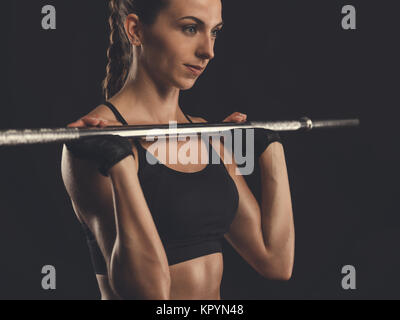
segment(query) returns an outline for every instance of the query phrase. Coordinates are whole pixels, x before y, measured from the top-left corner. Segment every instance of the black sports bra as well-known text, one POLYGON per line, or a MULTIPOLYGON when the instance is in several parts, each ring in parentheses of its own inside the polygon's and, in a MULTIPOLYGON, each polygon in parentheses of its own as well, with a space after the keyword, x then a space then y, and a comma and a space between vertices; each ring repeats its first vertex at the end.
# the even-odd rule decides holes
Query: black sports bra
MULTIPOLYGON (((239 196, 236 185, 220 159, 219 164, 213 164, 211 160, 220 158, 207 139, 209 148, 209 160, 207 166, 200 171, 189 173, 174 170, 161 163, 150 164, 145 157, 153 158, 151 163, 155 163, 157 159, 136 140, 134 140, 138 150, 139 164, 138 177, 149 208, 164 247, 169 264, 172 265, 202 256, 222 251, 222 240, 224 235, 229 229, 238 208, 239 196)), ((92 261, 96 274, 107 274, 106 263, 93 234, 86 225, 82 223, 89 247, 92 261)), ((114 106, 108 102, 103 102, 109 107, 120 122, 127 125, 125 120, 114 106)), ((185 115, 188 120, 192 121, 185 115)))

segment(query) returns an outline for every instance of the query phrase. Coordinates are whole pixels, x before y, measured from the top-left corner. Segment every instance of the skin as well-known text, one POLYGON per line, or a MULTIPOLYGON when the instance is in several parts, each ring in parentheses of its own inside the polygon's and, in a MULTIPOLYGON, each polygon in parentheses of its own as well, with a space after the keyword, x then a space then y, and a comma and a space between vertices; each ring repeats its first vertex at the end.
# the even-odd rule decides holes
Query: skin
MULTIPOLYGON (((142 25, 138 16, 131 14, 126 19, 125 30, 134 47, 135 54, 137 58, 131 68, 130 75, 124 87, 110 99, 130 125, 166 123, 173 121, 180 123, 188 123, 178 103, 180 90, 189 90, 199 78, 186 69, 185 64, 205 66, 214 58, 215 31, 221 28, 222 16, 222 6, 220 0, 171 0, 169 6, 161 12, 152 26, 142 25), (204 22, 200 24, 192 19, 180 19, 187 16, 193 16, 204 22)), ((242 176, 235 174, 236 164, 224 164, 236 184, 240 196, 239 207, 230 231, 225 237, 250 265, 263 276, 274 279, 286 280, 290 278, 293 261, 294 240, 290 195, 282 146, 274 142, 263 154, 260 161, 264 178, 263 186, 281 197, 283 204, 278 208, 274 208, 274 198, 265 196, 261 205, 257 202, 242 176), (273 169, 280 174, 273 176, 267 174, 273 169), (274 227, 273 237, 269 237, 266 233, 271 231, 274 227), (273 185, 268 183, 273 180, 273 185)), ((115 225, 111 213, 107 217, 102 217, 87 208, 100 208, 96 195, 90 192, 90 186, 95 185, 110 189, 110 181, 100 175, 88 163, 73 158, 64 146, 62 163, 63 179, 72 201, 77 218, 87 224, 95 235, 106 261, 110 260, 112 248, 116 236, 115 225), (99 230, 98 225, 107 225, 107 229, 99 230)), ((214 253, 167 267, 169 271, 169 293, 160 299, 210 299, 219 300, 223 268, 222 253, 214 253)), ((72 127, 100 127, 121 125, 110 110, 104 105, 99 105, 88 114, 67 126, 72 127)), ((132 148, 135 158, 130 157, 121 161, 110 170, 110 176, 124 170, 138 172, 140 165, 135 144, 132 148)), ((108 276, 96 275, 103 299, 120 299, 112 288, 108 276)), ((206 166, 200 162, 200 153, 198 164, 170 164, 168 158, 164 164, 177 171, 194 172, 201 170, 206 166)), ((243 122, 248 118, 245 114, 235 112, 223 121, 228 122, 243 122)), ((111 191, 105 192, 103 207, 113 208, 111 191)), ((207 122, 204 118, 190 117, 193 122, 207 122)), ((152 142, 140 141, 146 149, 152 142)), ((225 152, 221 144, 223 151, 220 156, 223 161, 225 152)), ((178 143, 178 150, 185 142, 178 143)), ((219 146, 212 145, 217 151, 219 146)))

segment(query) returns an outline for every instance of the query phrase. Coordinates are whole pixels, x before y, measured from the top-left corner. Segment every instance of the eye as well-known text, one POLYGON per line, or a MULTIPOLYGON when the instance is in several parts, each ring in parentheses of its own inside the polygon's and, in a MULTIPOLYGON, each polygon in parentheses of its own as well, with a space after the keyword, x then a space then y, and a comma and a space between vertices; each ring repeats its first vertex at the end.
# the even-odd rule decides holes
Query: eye
POLYGON ((194 35, 197 31, 197 26, 195 25, 191 25, 189 26, 185 26, 183 29, 183 31, 192 35, 194 35))
POLYGON ((219 34, 221 31, 221 29, 215 29, 212 33, 213 37, 216 38, 217 38, 219 34))

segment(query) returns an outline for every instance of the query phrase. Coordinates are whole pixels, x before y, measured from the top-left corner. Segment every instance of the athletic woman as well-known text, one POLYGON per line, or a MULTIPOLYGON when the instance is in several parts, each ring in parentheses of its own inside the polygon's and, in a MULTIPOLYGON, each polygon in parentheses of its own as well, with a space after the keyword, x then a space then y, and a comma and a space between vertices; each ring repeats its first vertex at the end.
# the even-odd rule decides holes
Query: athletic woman
MULTIPOLYGON (((259 204, 242 175, 238 175, 236 162, 225 164, 224 159, 229 152, 220 140, 206 139, 174 142, 178 154, 190 145, 189 155, 197 160, 190 163, 174 162, 169 139, 158 140, 166 146, 166 154, 152 150, 152 141, 110 135, 87 139, 64 146, 62 157, 62 176, 75 212, 85 231, 102 299, 220 299, 220 287, 223 269, 221 242, 224 237, 240 255, 262 276, 272 279, 288 280, 291 276, 294 258, 294 227, 290 191, 283 147, 279 135, 274 131, 260 129, 255 131, 255 160, 259 162, 262 196, 259 204), (214 156, 220 157, 220 164, 211 163, 214 156), (206 164, 200 160, 204 156, 210 160, 206 164), (155 165, 148 160, 160 160, 155 165)), ((111 0, 109 61, 104 86, 105 101, 68 127, 103 127, 107 126, 182 123, 206 123, 205 119, 184 114, 179 104, 179 91, 190 89, 214 57, 214 43, 223 25, 221 0, 111 0)), ((236 112, 224 120, 230 122, 246 122, 246 115, 236 112)))

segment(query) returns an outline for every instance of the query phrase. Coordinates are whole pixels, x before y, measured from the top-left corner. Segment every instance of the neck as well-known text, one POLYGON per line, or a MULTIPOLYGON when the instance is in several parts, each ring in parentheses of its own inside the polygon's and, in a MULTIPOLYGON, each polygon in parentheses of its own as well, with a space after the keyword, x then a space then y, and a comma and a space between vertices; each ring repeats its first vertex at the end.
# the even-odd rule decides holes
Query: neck
POLYGON ((183 114, 179 106, 179 99, 180 89, 171 86, 167 87, 156 82, 144 69, 139 67, 134 77, 129 77, 125 85, 110 101, 118 104, 123 112, 130 119, 135 119, 140 118, 155 124, 160 123, 166 124, 170 121, 179 121, 182 117, 183 114))

